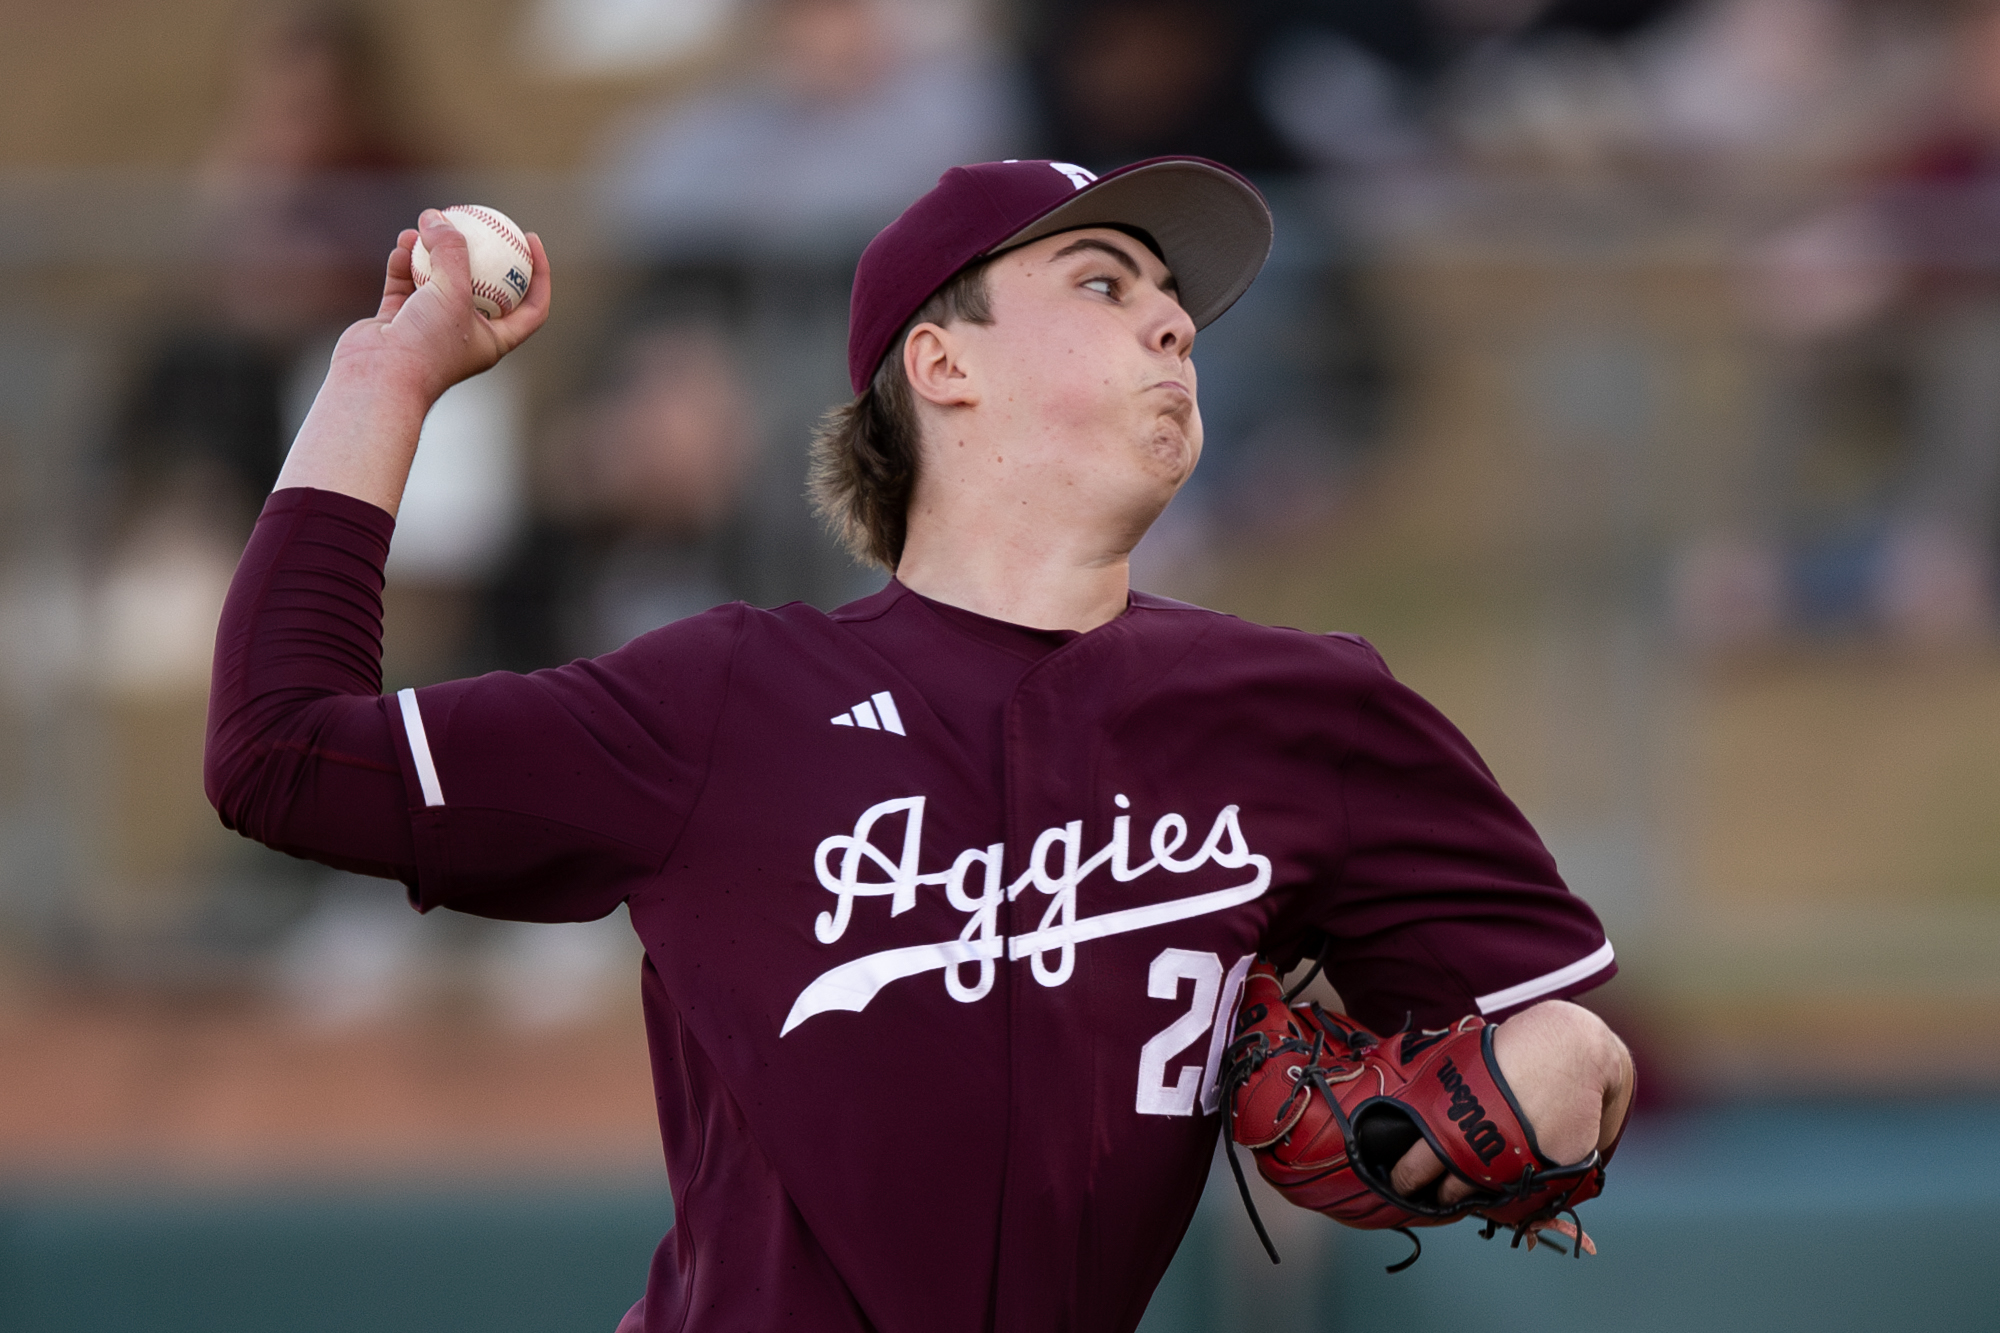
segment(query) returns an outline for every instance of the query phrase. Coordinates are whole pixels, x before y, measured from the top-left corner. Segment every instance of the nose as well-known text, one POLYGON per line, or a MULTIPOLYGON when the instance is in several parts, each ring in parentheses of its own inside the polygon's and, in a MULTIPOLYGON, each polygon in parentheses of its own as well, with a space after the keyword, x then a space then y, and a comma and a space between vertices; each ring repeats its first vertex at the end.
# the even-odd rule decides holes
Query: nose
POLYGON ((1174 294, 1158 289, 1153 296, 1160 305, 1151 324, 1149 345, 1154 351, 1182 359, 1189 357, 1197 334, 1191 318, 1182 307, 1174 294))

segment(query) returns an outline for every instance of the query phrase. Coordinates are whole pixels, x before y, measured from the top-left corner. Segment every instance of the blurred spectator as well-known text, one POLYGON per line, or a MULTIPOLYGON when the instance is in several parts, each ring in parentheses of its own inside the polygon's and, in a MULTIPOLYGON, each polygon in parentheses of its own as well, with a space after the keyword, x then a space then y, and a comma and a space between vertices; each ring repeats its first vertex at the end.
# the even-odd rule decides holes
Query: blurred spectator
POLYGON ((1433 147, 1422 125, 1421 76, 1427 74, 1434 51, 1428 30, 1415 22, 1415 9, 1386 6, 1380 13, 1409 15, 1406 41, 1384 41, 1387 32, 1351 32, 1344 26, 1301 26, 1269 44, 1258 64, 1255 91, 1260 107, 1291 150, 1305 165, 1331 171, 1386 169, 1421 162, 1433 147))
POLYGON ((1448 24, 1475 35, 1507 35, 1517 33, 1533 36, 1556 32, 1572 32, 1607 40, 1622 40, 1644 31, 1681 7, 1687 0, 1427 0, 1433 12, 1444 16, 1448 24))
MULTIPOLYGON (((1991 238, 2000 233, 2000 9, 1980 5, 1955 26, 1935 108, 1896 152, 1878 158, 1846 200, 1775 235, 1757 254, 1746 289, 1773 351, 1769 402, 1749 532, 1726 539, 1739 553, 1736 564, 1704 556, 1717 587, 1750 561, 1775 572, 1755 580, 1777 603, 1757 619, 1809 628, 1872 628, 1907 643, 1961 643, 1989 638, 1996 623, 1996 542, 2000 542, 2000 246, 1991 238)), ((1729 639, 1708 627, 1717 593, 1698 579, 1682 591, 1683 611, 1696 637, 1729 639)))
POLYGON ((415 208, 402 175, 413 163, 388 133, 378 49, 359 12, 338 5, 265 10, 254 17, 237 58, 232 96, 223 122, 196 176, 210 234, 179 324, 144 362, 115 432, 112 464, 123 506, 138 506, 176 470, 201 470, 207 485, 225 490, 240 513, 230 528, 232 539, 247 527, 282 462, 288 384, 302 351, 375 308, 384 258, 415 208))
POLYGON ((1950 44, 1952 63, 1946 104, 1934 131, 1917 146, 1898 175, 1908 199, 1890 204, 1890 227, 1902 234, 1912 255, 1909 301, 1920 322, 1911 427, 1915 456, 1892 501, 1890 539, 1874 595, 1879 612, 1892 631, 1909 640, 1932 641, 1991 636, 1996 619, 1996 554, 2000 554, 2000 7, 1987 3, 1973 12, 1950 44))
POLYGON ((225 116, 193 179, 205 231, 169 328, 143 354, 109 431, 97 532, 90 666, 103 710, 108 816, 98 872, 107 895, 85 930, 107 941, 146 939, 141 952, 169 971, 231 966, 282 926, 299 901, 271 888, 294 871, 288 859, 252 852, 219 828, 199 800, 199 760, 213 627, 242 541, 280 467, 302 378, 316 388, 333 336, 379 300, 383 263, 401 225, 416 213, 405 173, 412 162, 392 138, 378 49, 359 11, 339 5, 258 10, 244 29, 225 116))
MULTIPOLYGON (((766 604, 800 599, 831 607, 873 589, 880 576, 856 565, 827 537, 805 503, 802 481, 810 429, 829 405, 848 397, 843 357, 852 266, 872 234, 953 164, 1022 154, 1020 100, 1014 76, 990 44, 972 0, 757 0, 747 6, 747 58, 729 83, 629 120, 607 145, 601 197, 608 229, 642 271, 614 325, 614 346, 628 333, 635 346, 611 361, 644 360, 654 327, 707 328, 697 336, 731 346, 744 364, 783 368, 758 380, 755 422, 763 465, 750 469, 733 521, 709 537, 708 575, 660 569, 683 592, 706 578, 729 594, 766 604)), ((622 635, 636 631, 638 620, 612 616, 622 635)), ((692 605, 664 593, 659 607, 692 605)), ((603 643, 593 632, 562 641, 603 643)))
POLYGON ((1047 152, 1099 168, 1161 153, 1188 152, 1214 157, 1255 176, 1284 172, 1306 165, 1368 165, 1409 154, 1416 145, 1410 126, 1424 95, 1457 63, 1479 63, 1496 51, 1532 49, 1563 35, 1607 42, 1626 39, 1677 8, 1683 0, 1235 0, 1041 0, 1027 5, 1029 42, 1047 152))
POLYGON ((1254 96, 1252 71, 1269 23, 1258 7, 1201 0, 1049 0, 1035 16, 1030 49, 1048 155, 1102 170, 1166 153, 1188 153, 1220 160, 1250 175, 1293 170, 1303 163, 1280 135, 1254 96))
POLYGON ((1702 0, 1650 34, 1635 55, 1648 104, 1652 144, 1669 155, 1768 184, 1810 184, 1889 148, 1906 130, 1912 103, 1934 83, 1937 23, 1926 7, 1861 0, 1702 0))
MULTIPOLYGON (((142 518, 153 497, 194 483, 212 495, 215 546, 233 558, 324 375, 333 342, 346 325, 373 312, 380 296, 384 259, 425 201, 412 157, 395 137, 381 49, 363 10, 341 2, 270 7, 254 13, 239 51, 229 108, 195 177, 206 221, 207 249, 194 269, 200 280, 180 319, 145 362, 113 437, 114 533, 142 518), (200 477, 191 484, 170 481, 181 472, 200 477)), ((425 680, 481 667, 467 652, 474 588, 490 576, 512 538, 521 505, 517 441, 521 408, 515 369, 509 368, 453 388, 431 413, 398 522, 387 596, 390 675, 425 680)))
POLYGON ((699 55, 724 35, 740 0, 655 0, 651 3, 626 0, 529 0, 518 44, 521 60, 530 67, 559 76, 616 76, 646 73, 699 55))
MULTIPOLYGON (((921 194, 952 164, 1018 154, 1018 100, 1008 74, 967 25, 913 21, 911 0, 764 0, 752 13, 758 35, 749 78, 638 117, 619 134, 608 165, 606 208, 611 225, 641 254, 707 249, 731 253, 758 248, 855 251, 897 212, 897 202, 921 194)), ((964 8, 940 3, 922 9, 964 8)))
POLYGON ((1650 116, 1632 66, 1632 47, 1682 5, 1685 0, 1427 0, 1456 61, 1441 81, 1439 119, 1451 139, 1477 162, 1519 171, 1598 172, 1626 165, 1646 144, 1650 116))
POLYGON ((1659 135, 1665 146, 1701 153, 1769 158, 1778 150, 1790 156, 1800 151, 1803 139, 1817 132, 1849 69, 1847 14, 1838 0, 1719 0, 1696 7, 1657 41, 1645 59, 1656 96, 1659 135))
POLYGON ((1609 173, 1630 167, 1646 145, 1647 111, 1624 53, 1606 41, 1574 33, 1557 33, 1514 44, 1495 44, 1475 49, 1454 70, 1440 98, 1442 123, 1449 137, 1473 164, 1530 177, 1544 172, 1577 175, 1609 173))
POLYGON ((647 324, 627 335, 608 381, 571 408, 555 425, 541 491, 549 509, 499 589, 493 624, 503 659, 525 669, 607 652, 654 628, 745 595, 756 554, 744 502, 758 462, 757 425, 746 389, 715 326, 697 321, 647 324))
POLYGON ((1937 40, 1936 7, 1867 0, 1580 0, 1549 4, 1510 0, 1431 0, 1457 64, 1441 83, 1442 118, 1455 140, 1479 159, 1505 166, 1592 170, 1644 168, 1664 164, 1699 168, 1712 184, 1798 187, 1882 153, 1905 135, 1911 105, 1933 82, 1937 40))
POLYGON ((221 316, 235 328, 293 335, 339 325, 370 311, 379 297, 382 260, 407 219, 406 192, 397 178, 417 164, 394 133, 378 39, 361 11, 342 3, 268 9, 255 17, 237 61, 236 94, 197 176, 213 208, 221 316))

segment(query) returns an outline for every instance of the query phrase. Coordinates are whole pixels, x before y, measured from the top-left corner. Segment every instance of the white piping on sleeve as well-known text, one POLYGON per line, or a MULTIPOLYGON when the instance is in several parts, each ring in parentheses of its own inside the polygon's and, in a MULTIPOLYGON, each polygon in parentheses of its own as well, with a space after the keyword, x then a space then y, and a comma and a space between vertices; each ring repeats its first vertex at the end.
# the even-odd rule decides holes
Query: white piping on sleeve
POLYGON ((1615 958, 1613 946, 1608 940, 1602 947, 1584 959, 1531 980, 1476 998, 1475 1003, 1482 1014, 1488 1014, 1515 1006, 1551 993, 1588 977, 1610 966, 1615 958))
POLYGON ((425 805, 429 807, 439 807, 445 804, 438 775, 427 739, 423 721, 414 689, 404 688, 398 692, 398 698, 413 760, 425 805))

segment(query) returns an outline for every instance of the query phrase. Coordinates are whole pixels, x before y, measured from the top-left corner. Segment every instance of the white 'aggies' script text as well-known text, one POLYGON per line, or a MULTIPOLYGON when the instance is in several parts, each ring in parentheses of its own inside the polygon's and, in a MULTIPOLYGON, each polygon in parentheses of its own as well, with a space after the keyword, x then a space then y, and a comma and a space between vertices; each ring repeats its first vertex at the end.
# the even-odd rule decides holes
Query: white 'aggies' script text
POLYGON ((1072 976, 1078 943, 1224 910, 1262 896, 1271 881, 1271 862, 1248 848, 1234 804, 1220 810, 1200 847, 1185 858, 1178 854, 1190 837, 1189 823, 1181 814, 1163 814, 1150 830, 1150 860, 1131 865, 1129 815, 1115 817, 1110 842, 1084 858, 1080 819, 1039 833, 1023 871, 1009 883, 1003 882, 1004 843, 966 849, 944 870, 920 872, 924 796, 883 800, 862 813, 852 833, 831 835, 820 843, 813 858, 819 883, 835 896, 834 906, 818 914, 814 930, 821 943, 836 943, 848 929, 858 898, 888 897, 892 918, 915 908, 921 888, 942 888, 948 904, 968 917, 956 939, 877 952, 846 962, 820 975, 799 994, 781 1029, 781 1036, 817 1014, 838 1010, 859 1012, 891 981, 943 969, 947 991, 955 999, 970 1004, 991 992, 997 960, 1029 958, 1035 979, 1044 986, 1060 986, 1072 976), (1208 865, 1255 871, 1243 884, 1172 900, 1078 917, 1078 890, 1084 879, 1105 867, 1117 883, 1129 882, 1156 870, 1183 876, 1208 865), (1007 938, 999 934, 999 910, 1031 887, 1049 899, 1036 929, 1007 938), (902 815, 901 843, 892 853, 875 843, 877 825, 902 815), (869 866, 881 877, 861 877, 869 866))

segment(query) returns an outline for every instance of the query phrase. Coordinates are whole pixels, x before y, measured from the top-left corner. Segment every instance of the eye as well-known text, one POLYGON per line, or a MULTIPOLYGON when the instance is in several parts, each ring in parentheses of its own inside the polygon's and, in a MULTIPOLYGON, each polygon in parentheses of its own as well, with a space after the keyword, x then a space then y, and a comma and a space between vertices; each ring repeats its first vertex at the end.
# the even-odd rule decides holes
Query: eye
POLYGON ((1115 296, 1119 285, 1117 279, 1109 276, 1100 276, 1085 281, 1082 285, 1086 288, 1108 296, 1115 296))

